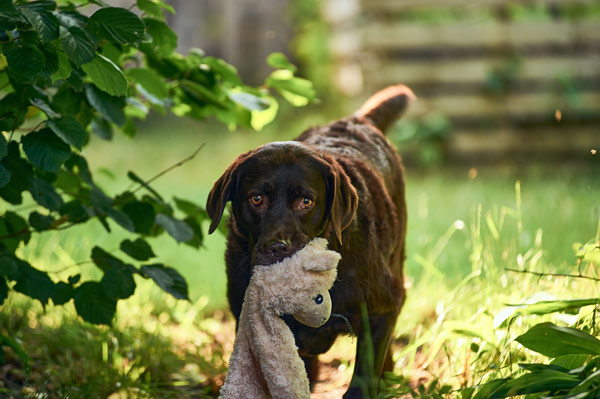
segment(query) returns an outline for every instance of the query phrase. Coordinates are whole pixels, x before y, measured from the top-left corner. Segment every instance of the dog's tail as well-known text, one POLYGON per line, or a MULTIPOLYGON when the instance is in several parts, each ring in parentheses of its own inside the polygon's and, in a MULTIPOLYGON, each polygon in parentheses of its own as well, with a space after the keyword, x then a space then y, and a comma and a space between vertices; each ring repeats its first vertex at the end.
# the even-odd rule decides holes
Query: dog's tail
POLYGON ((385 133, 386 129, 402 115, 407 108, 409 103, 416 98, 411 89, 404 85, 394 85, 386 88, 378 92, 369 98, 363 105, 354 115, 356 117, 365 118, 376 127, 385 133))

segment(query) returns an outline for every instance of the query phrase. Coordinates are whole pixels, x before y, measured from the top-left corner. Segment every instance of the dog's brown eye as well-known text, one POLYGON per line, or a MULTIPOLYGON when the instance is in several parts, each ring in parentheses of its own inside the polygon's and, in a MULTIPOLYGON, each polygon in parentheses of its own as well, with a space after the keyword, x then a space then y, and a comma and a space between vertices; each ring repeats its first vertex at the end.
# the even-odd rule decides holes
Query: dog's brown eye
POLYGON ((260 195, 253 195, 251 196, 250 197, 250 201, 252 205, 257 207, 261 205, 263 201, 263 197, 260 195))
POLYGON ((305 197, 301 200, 300 207, 303 209, 307 209, 311 208, 313 204, 313 200, 311 198, 305 197))

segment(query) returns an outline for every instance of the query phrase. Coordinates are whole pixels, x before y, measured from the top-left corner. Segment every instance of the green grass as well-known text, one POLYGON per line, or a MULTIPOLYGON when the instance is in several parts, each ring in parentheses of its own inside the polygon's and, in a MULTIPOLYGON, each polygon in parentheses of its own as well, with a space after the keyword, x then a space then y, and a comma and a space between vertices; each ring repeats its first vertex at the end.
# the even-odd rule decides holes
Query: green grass
MULTIPOLYGON (((572 244, 594 238, 600 217, 600 177, 571 167, 549 169, 540 166, 524 170, 480 168, 475 178, 469 177, 468 169, 407 171, 408 232, 406 273, 409 287, 408 298, 396 330, 395 355, 397 370, 413 383, 431 384, 435 376, 456 389, 514 368, 508 356, 536 357, 521 350, 507 351, 507 345, 527 325, 550 317, 524 317, 508 332, 505 327, 494 329, 494 318, 506 311, 506 303, 521 303, 536 297, 572 298, 599 296, 594 282, 556 278, 544 278, 507 272, 505 268, 568 272, 577 270, 572 244), (496 369, 486 369, 492 362, 496 369)), ((46 394, 50 397, 193 397, 214 396, 226 370, 224 359, 231 350, 234 326, 225 308, 224 237, 219 233, 207 237, 204 248, 195 250, 165 237, 150 240, 161 262, 176 267, 185 277, 190 287, 191 303, 174 300, 147 281, 140 281, 135 296, 120 302, 113 328, 91 326, 76 319, 72 305, 44 308, 16 293, 3 305, 0 320, 1 331, 18 338, 31 358, 31 374, 25 374, 15 353, 8 349, 8 366, 0 366, 7 379, 0 387, 0 395, 46 394)), ((118 136, 115 143, 94 142, 88 159, 100 185, 111 193, 122 191, 129 185, 125 172, 132 169, 146 179, 189 155, 200 144, 207 143, 196 158, 157 180, 153 186, 161 193, 203 203, 213 183, 237 154, 268 141, 292 139, 304 126, 321 122, 321 116, 306 120, 298 129, 271 129, 261 133, 229 132, 209 124, 176 126, 159 122, 145 127, 134 141, 118 136)), ((89 251, 94 244, 113 251, 128 233, 114 225, 115 234, 107 234, 97 221, 59 233, 46 232, 32 237, 33 242, 19 252, 36 266, 49 271, 57 279, 81 272, 84 279, 97 279, 101 274, 89 261, 89 251)), ((346 341, 333 356, 348 364, 346 341)), ((585 307, 579 317, 587 318, 592 310, 585 307)), ((400 390, 392 379, 389 391, 400 390)))

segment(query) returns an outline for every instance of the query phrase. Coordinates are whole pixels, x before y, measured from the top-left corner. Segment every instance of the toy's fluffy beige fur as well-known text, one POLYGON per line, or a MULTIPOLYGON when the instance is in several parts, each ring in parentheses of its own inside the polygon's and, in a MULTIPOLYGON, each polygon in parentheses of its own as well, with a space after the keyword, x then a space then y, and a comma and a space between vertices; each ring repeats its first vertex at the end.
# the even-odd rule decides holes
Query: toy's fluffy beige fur
POLYGON ((274 265, 254 267, 253 274, 246 292, 240 318, 233 352, 229 362, 229 372, 219 394, 221 399, 310 399, 309 384, 304 365, 298 354, 293 335, 280 316, 284 314, 291 314, 300 322, 313 327, 319 327, 328 320, 331 310, 331 299, 328 292, 336 277, 336 268, 340 258, 340 254, 326 249, 327 241, 321 237, 313 240, 293 255, 274 265))

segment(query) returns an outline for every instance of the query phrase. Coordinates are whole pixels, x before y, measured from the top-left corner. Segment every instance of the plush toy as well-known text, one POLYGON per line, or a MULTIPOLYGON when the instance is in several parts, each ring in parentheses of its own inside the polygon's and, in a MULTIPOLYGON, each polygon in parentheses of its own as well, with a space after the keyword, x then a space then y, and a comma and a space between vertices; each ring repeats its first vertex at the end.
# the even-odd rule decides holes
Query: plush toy
POLYGON ((245 295, 232 355, 229 362, 229 370, 224 384, 221 389, 219 399, 310 399, 309 383, 303 362, 298 354, 293 334, 280 316, 284 314, 291 314, 299 322, 312 327, 320 327, 329 319, 331 311, 331 299, 328 291, 335 279, 340 255, 336 252, 327 250, 327 239, 316 238, 294 254, 278 263, 267 266, 255 266, 245 295))

